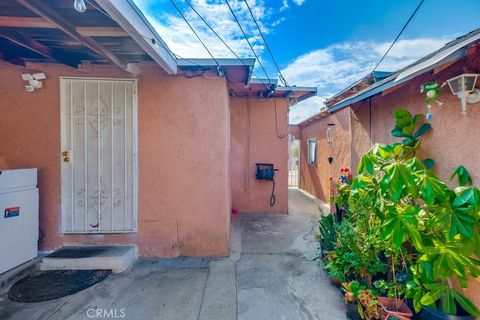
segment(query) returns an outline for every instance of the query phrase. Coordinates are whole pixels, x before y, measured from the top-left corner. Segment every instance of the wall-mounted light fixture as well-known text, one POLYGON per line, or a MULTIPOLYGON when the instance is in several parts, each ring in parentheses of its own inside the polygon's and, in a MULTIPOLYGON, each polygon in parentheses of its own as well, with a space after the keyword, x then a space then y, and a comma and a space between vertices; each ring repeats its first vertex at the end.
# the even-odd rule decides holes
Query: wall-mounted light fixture
POLYGON ((453 94, 457 96, 461 101, 462 113, 466 115, 467 109, 467 103, 476 103, 480 102, 480 91, 475 88, 476 81, 479 75, 479 74, 466 73, 450 79, 446 81, 448 84, 453 94))
POLYGON ((21 76, 23 80, 28 82, 27 86, 26 84, 24 89, 28 92, 32 92, 41 88, 42 88, 42 82, 39 80, 42 80, 46 79, 46 75, 43 73, 36 73, 32 74, 22 74, 21 76))
POLYGON ((327 129, 326 133, 328 146, 329 148, 333 148, 333 132, 335 125, 336 124, 330 123, 327 124, 327 129))

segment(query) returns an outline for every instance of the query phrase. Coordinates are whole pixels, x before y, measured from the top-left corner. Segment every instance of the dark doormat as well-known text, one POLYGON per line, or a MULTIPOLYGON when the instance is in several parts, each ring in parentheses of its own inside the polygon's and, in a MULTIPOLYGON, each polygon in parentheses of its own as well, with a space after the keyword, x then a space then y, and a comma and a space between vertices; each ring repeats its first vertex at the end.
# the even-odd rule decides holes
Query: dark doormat
POLYGON ((76 293, 90 287, 106 278, 112 272, 109 270, 54 270, 50 271, 43 271, 35 275, 25 277, 15 283, 10 289, 8 293, 9 299, 19 302, 38 302, 52 300, 76 293))

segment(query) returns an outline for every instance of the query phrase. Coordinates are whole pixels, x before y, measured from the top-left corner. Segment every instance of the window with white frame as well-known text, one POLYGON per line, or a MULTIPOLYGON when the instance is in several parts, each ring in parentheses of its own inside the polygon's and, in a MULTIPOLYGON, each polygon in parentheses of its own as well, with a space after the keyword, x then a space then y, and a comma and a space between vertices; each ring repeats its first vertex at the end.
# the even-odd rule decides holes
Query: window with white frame
POLYGON ((316 139, 308 139, 308 155, 307 160, 308 164, 314 164, 316 161, 316 147, 317 143, 316 139))

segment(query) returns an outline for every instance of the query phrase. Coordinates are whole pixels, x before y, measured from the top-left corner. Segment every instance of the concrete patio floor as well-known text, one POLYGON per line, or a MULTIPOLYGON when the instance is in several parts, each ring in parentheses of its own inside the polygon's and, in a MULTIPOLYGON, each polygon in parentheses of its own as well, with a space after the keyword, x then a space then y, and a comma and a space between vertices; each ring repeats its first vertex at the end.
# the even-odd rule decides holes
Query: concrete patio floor
POLYGON ((71 320, 105 318, 180 320, 220 320, 237 319, 242 320, 295 319, 346 319, 345 310, 339 290, 330 285, 328 276, 316 262, 312 261, 316 254, 315 231, 321 203, 309 198, 296 189, 289 189, 289 215, 248 215, 234 216, 232 220, 231 256, 223 259, 193 259, 189 258, 150 260, 140 260, 128 271, 110 276, 104 281, 77 294, 53 301, 26 304, 9 301, 6 295, 0 295, 0 319, 63 319, 71 320))

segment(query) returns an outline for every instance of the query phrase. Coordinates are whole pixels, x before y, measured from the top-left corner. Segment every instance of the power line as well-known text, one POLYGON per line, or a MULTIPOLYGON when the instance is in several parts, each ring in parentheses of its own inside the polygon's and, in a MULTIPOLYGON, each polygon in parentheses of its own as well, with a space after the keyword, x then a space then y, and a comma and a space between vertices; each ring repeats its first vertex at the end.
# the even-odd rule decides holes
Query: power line
POLYGON ((279 79, 283 82, 286 87, 290 87, 287 82, 285 78, 284 78, 271 50, 267 42, 256 19, 247 1, 245 0, 244 1, 253 20, 258 30, 269 53, 277 70, 279 75, 279 79))
POLYGON ((176 59, 180 59, 191 63, 199 67, 204 67, 194 61, 184 58, 179 55, 175 53, 169 48, 161 42, 158 42, 153 38, 149 36, 144 35, 140 33, 136 30, 135 29, 123 24, 116 20, 112 17, 106 12, 101 9, 89 0, 84 0, 88 3, 98 11, 109 18, 113 21, 115 22, 124 29, 127 29, 148 40, 153 44, 155 45, 159 45, 164 49, 171 55, 176 59))
POLYGON ((182 18, 186 23, 191 30, 200 42, 205 49, 215 62, 216 63, 218 68, 220 68, 220 65, 206 45, 202 40, 198 34, 187 19, 179 8, 174 1, 175 0, 170 0, 170 1, 182 18))
MULTIPOLYGON (((214 29, 206 20, 195 8, 188 0, 184 0, 187 4, 197 15, 206 25, 212 32, 232 53, 243 65, 248 67, 248 65, 244 62, 242 58, 240 58, 237 54, 226 42, 214 29)), ((252 71, 252 74, 258 79, 265 85, 267 85, 265 82, 252 71)))
POLYGON ((397 41, 417 12, 420 8, 421 6, 424 2, 424 0, 421 0, 414 11, 409 18, 403 27, 394 40, 385 53, 376 65, 372 71, 373 72, 374 72, 387 55, 397 41))
POLYGON ((228 0, 225 0, 226 3, 235 20, 248 44, 258 62, 267 78, 270 84, 272 83, 270 78, 259 58, 256 53, 245 32, 239 21, 230 4, 228 0))
MULTIPOLYGON (((154 45, 159 45, 169 53, 172 57, 189 62, 194 65, 200 68, 205 68, 205 66, 198 63, 190 59, 185 58, 173 52, 170 48, 160 41, 160 42, 149 36, 143 35, 133 28, 124 24, 123 24, 115 19, 106 12, 98 7, 95 3, 93 3, 89 0, 84 0, 89 4, 98 11, 110 19, 115 22, 125 30, 129 30, 134 33, 150 41, 154 45)), ((229 77, 225 74, 228 81, 234 87, 234 83, 230 81, 229 77)), ((256 76, 262 83, 266 85, 262 79, 258 78, 252 70, 252 74, 256 76)), ((235 77, 231 77, 236 81, 243 81, 235 77)), ((243 65, 247 66, 246 64, 243 65)))

